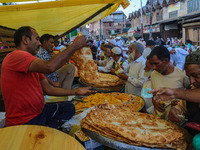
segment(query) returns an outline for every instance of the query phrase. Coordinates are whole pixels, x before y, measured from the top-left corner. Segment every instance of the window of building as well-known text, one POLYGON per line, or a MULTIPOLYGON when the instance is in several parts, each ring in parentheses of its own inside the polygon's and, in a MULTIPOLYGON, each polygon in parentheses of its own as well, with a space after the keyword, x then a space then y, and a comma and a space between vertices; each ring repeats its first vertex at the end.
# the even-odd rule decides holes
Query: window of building
POLYGON ((148 25, 150 22, 150 15, 146 16, 147 21, 146 19, 148 25))
POLYGON ((112 26, 111 22, 110 24, 109 22, 109 26, 112 26))
POLYGON ((120 33, 120 29, 117 29, 116 28, 115 33, 119 34, 117 33, 120 33))
POLYGON ((199 11, 200 9, 200 0, 189 0, 187 3, 187 9, 188 13, 193 13, 191 12, 199 11))
POLYGON ((118 26, 118 23, 114 22, 114 26, 118 26))
POLYGON ((113 20, 116 22, 123 22, 123 14, 114 14, 113 16, 113 20))
POLYGON ((131 24, 126 24, 127 29, 128 28, 131 27, 131 24))
POLYGON ((157 13, 156 16, 156 21, 164 20, 163 19, 163 13, 161 12, 159 13, 157 13))
POLYGON ((178 15, 178 11, 173 11, 169 13, 169 18, 177 17, 178 15))

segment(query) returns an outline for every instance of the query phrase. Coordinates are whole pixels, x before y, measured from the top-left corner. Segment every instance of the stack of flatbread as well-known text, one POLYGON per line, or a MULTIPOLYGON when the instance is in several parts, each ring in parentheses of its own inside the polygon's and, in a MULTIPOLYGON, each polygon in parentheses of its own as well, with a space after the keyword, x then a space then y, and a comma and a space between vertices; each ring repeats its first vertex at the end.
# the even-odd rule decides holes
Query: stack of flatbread
POLYGON ((111 89, 121 89, 123 86, 125 82, 117 77, 117 76, 109 74, 101 73, 98 72, 98 68, 97 65, 92 58, 92 56, 91 49, 88 47, 83 47, 83 48, 75 52, 75 53, 71 58, 75 63, 80 71, 80 79, 83 83, 93 87, 100 88, 104 87, 106 90, 106 88, 111 89))
POLYGON ((87 115, 81 122, 81 127, 100 134, 109 138, 130 144, 138 146, 154 147, 161 148, 173 148, 179 150, 186 150, 186 143, 183 131, 176 125, 154 116, 150 114, 135 112, 129 108, 109 106, 104 108, 100 107, 96 108, 95 110, 91 110, 87 115))

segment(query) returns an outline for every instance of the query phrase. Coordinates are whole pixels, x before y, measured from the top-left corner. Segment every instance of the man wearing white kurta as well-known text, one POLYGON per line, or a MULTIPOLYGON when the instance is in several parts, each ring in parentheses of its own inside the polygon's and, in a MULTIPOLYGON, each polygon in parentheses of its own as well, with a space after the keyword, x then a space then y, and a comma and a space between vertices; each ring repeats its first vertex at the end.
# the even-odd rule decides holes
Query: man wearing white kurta
POLYGON ((141 95, 141 91, 143 84, 145 80, 144 74, 145 60, 142 55, 143 51, 144 51, 144 47, 141 43, 137 42, 135 43, 134 43, 130 46, 129 51, 130 54, 129 57, 132 57, 133 60, 128 67, 128 75, 125 73, 120 74, 118 75, 120 79, 126 80, 125 91, 125 93, 132 94, 140 96, 141 95))
POLYGON ((181 48, 175 48, 171 50, 170 53, 170 60, 172 63, 172 65, 175 61, 175 66, 183 70, 184 70, 185 59, 186 57, 189 53, 185 50, 181 48))

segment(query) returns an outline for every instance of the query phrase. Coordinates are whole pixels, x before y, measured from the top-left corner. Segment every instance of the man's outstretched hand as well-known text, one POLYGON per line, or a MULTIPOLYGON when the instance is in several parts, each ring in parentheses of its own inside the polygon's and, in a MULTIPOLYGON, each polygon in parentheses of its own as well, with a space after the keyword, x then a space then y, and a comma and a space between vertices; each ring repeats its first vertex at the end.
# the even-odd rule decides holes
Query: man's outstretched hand
POLYGON ((74 41, 73 44, 74 45, 76 46, 76 49, 79 49, 83 47, 88 46, 87 40, 85 36, 83 35, 81 36, 77 36, 74 41))
POLYGON ((159 101, 165 101, 170 100, 176 98, 175 95, 175 90, 177 89, 165 88, 157 88, 159 89, 154 89, 148 92, 148 93, 152 93, 154 96, 154 100, 159 101))
POLYGON ((97 92, 98 91, 89 90, 92 88, 90 87, 82 87, 84 88, 79 88, 75 90, 75 95, 89 95, 97 92))

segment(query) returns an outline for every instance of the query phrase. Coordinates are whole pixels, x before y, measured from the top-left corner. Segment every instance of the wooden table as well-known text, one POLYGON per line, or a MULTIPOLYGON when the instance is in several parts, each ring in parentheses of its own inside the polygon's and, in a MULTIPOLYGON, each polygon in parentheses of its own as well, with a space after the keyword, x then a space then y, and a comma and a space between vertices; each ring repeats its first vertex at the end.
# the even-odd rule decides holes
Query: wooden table
POLYGON ((5 150, 85 150, 85 148, 75 139, 67 134, 55 129, 47 127, 34 125, 21 125, 17 126, 7 127, 0 129, 0 149, 5 150))

